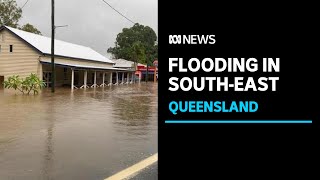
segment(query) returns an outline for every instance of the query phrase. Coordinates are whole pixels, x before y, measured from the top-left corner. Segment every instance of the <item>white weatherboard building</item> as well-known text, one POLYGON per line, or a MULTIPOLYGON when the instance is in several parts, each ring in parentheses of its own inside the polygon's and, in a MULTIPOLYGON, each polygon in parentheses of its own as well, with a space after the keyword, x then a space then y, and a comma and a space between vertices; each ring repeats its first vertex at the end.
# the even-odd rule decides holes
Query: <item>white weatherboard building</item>
MULTIPOLYGON (((134 70, 122 68, 118 68, 112 67, 115 63, 104 56, 98 53, 91 48, 62 41, 58 40, 55 40, 55 53, 56 79, 56 86, 69 86, 72 88, 82 88, 95 87, 115 84, 115 85, 128 83, 132 83, 134 76, 134 70)), ((33 73, 37 74, 46 83, 47 87, 51 86, 52 77, 51 66, 51 38, 23 31, 6 26, 2 26, 0 29, 0 84, 4 80, 13 75, 18 75, 21 77, 25 77, 33 73)))
MULTIPOLYGON (((127 60, 123 59, 114 59, 112 60, 115 64, 114 63, 113 67, 118 68, 133 69, 133 70, 135 69, 134 64, 134 62, 132 61, 127 60)), ((146 65, 139 63, 135 64, 138 66, 146 66, 146 65)))

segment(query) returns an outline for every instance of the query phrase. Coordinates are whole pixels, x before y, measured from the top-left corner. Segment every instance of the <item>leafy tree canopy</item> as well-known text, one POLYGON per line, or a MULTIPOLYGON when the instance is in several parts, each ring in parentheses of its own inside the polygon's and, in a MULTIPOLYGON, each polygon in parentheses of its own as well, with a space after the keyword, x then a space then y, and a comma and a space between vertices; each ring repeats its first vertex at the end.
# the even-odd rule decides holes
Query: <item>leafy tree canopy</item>
POLYGON ((28 23, 24 25, 20 28, 18 28, 24 31, 31 32, 32 33, 41 35, 41 32, 36 28, 32 25, 28 23))
POLYGON ((0 21, 1 25, 5 25, 15 28, 19 27, 18 26, 18 22, 22 16, 22 9, 18 7, 16 1, 14 0, 1 0, 0 3, 0 21))
POLYGON ((4 25, 9 26, 14 28, 18 28, 22 30, 37 34, 41 34, 41 32, 36 28, 32 25, 28 23, 21 27, 20 28, 18 23, 22 16, 22 10, 21 8, 17 6, 17 4, 15 0, 0 0, 0 26, 4 25))
POLYGON ((137 23, 133 27, 129 28, 125 28, 118 34, 116 39, 115 46, 108 49, 108 52, 113 54, 116 59, 121 58, 132 61, 147 64, 148 62, 149 66, 158 56, 157 36, 153 29, 148 26, 144 26, 137 23))

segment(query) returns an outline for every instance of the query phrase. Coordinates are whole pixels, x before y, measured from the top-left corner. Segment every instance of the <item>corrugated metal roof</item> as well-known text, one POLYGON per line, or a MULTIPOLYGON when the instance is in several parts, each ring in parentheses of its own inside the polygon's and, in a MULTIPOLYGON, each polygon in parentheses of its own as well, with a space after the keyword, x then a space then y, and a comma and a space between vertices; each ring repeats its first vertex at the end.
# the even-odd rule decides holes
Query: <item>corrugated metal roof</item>
MULTIPOLYGON (((114 67, 121 68, 133 68, 134 66, 134 62, 132 61, 127 60, 123 59, 114 59, 111 61, 115 62, 114 67)), ((140 63, 138 63, 138 66, 146 66, 140 63)))
POLYGON ((134 62, 123 59, 114 59, 113 62, 115 62, 114 67, 128 68, 132 68, 134 66, 134 62))
MULTIPOLYGON (((70 43, 55 39, 55 55, 60 56, 89 60, 102 62, 107 63, 114 63, 114 62, 90 48, 88 47, 83 46, 70 43)), ((13 28, 6 26, 5 27, 24 40, 44 54, 51 54, 51 38, 31 33, 13 28)))

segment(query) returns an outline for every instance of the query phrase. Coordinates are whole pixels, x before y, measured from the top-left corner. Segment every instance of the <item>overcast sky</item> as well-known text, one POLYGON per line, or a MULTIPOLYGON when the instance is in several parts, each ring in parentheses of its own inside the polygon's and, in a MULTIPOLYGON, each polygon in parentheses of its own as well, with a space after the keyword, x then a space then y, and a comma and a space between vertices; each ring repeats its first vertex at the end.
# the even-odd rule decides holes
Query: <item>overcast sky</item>
MULTIPOLYGON (((107 55, 106 51, 109 47, 114 46, 116 36, 123 28, 132 26, 133 24, 118 14, 108 6, 101 0, 55 0, 55 22, 56 26, 61 25, 68 25, 68 28, 58 28, 56 31, 56 39, 65 41, 90 47, 95 50, 104 55, 107 55)), ((149 26, 154 29, 157 34, 158 29, 157 24, 157 0, 105 0, 108 2, 115 8, 124 14, 130 19, 141 24, 149 26)), ((28 4, 24 7, 22 15, 23 16, 19 24, 22 25, 26 23, 30 23, 38 28, 44 36, 51 36, 51 0, 29 0, 28 4)), ((20 8, 27 0, 16 0, 20 8)))

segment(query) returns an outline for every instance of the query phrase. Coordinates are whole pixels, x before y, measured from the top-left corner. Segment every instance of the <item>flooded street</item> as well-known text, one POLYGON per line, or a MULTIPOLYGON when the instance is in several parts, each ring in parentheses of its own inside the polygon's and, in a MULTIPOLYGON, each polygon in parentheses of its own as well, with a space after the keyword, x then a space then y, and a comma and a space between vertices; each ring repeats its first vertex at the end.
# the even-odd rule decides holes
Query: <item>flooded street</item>
POLYGON ((84 90, 79 88, 73 92, 68 88, 58 88, 55 94, 50 93, 50 89, 46 89, 39 95, 23 96, 17 92, 0 89, 0 180, 13 179, 18 180, 67 179, 104 179, 128 167, 157 152, 158 147, 157 138, 157 83, 140 84, 126 85, 84 90))

